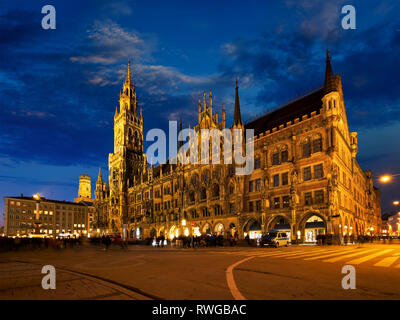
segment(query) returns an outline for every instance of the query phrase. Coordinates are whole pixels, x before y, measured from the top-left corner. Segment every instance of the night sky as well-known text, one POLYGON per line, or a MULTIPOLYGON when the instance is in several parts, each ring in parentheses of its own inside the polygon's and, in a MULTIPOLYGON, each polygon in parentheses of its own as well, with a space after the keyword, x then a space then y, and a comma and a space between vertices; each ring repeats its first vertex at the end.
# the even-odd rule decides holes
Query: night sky
MULTIPOLYGON (((341 74, 350 130, 358 132, 359 149, 358 160, 362 168, 373 170, 376 186, 381 187, 383 212, 395 210, 391 202, 399 197, 400 177, 384 187, 376 179, 384 173, 400 173, 399 129, 400 103, 400 22, 398 1, 371 0, 353 1, 298 0, 276 1, 109 1, 16 1, 3 0, 0 4, 0 196, 31 195, 39 191, 45 197, 62 200, 71 200, 77 195, 79 174, 91 175, 93 193, 99 166, 107 180, 108 153, 113 152, 113 118, 127 67, 127 60, 131 59, 133 76, 140 105, 143 109, 145 132, 152 128, 168 128, 168 119, 175 120, 182 116, 184 127, 197 123, 197 99, 206 91, 213 90, 215 110, 220 112, 221 104, 225 103, 229 125, 233 115, 235 77, 239 79, 242 119, 248 120, 323 85, 326 48, 330 50, 334 72, 341 74), (56 30, 41 29, 41 8, 48 3, 56 7, 56 30), (343 4, 353 4, 356 9, 356 30, 344 30, 341 26, 343 4)), ((3 213, 4 203, 2 198, 0 210, 3 213)), ((4 222, 1 214, 0 225, 4 222)))

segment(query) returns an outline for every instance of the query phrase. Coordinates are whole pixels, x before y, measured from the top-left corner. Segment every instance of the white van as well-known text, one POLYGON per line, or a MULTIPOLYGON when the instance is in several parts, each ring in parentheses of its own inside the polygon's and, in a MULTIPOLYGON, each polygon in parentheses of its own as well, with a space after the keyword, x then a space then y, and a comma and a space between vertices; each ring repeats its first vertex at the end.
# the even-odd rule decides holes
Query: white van
POLYGON ((284 246, 288 246, 289 241, 289 237, 288 236, 285 232, 272 230, 268 232, 268 233, 261 237, 260 242, 260 247, 267 246, 273 246, 277 248, 277 247, 284 246))

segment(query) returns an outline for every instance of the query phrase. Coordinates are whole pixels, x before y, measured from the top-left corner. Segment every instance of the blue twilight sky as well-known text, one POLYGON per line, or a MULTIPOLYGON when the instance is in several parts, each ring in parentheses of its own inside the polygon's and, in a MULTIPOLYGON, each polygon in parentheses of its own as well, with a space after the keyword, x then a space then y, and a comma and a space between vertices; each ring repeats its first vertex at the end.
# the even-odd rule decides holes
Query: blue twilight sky
MULTIPOLYGON (((213 90, 215 108, 219 111, 223 102, 226 106, 228 121, 232 120, 234 95, 234 78, 239 77, 242 118, 250 119, 322 85, 324 74, 326 48, 330 48, 334 72, 341 74, 349 120, 350 130, 359 132, 359 162, 363 169, 372 169, 375 178, 384 173, 400 173, 399 129, 400 101, 400 22, 398 1, 381 0, 343 1, 308 0, 264 1, 174 1, 170 0, 152 1, 58 1, 54 0, 38 1, 3 0, 0 4, 0 196, 40 193, 49 198, 71 200, 77 195, 78 175, 85 173, 91 175, 93 191, 99 167, 103 168, 103 177, 107 178, 108 153, 113 152, 113 118, 129 57, 132 61, 134 78, 140 105, 143 109, 145 131, 155 127, 167 128, 168 119, 176 120, 182 116, 185 127, 196 122, 197 102, 203 91, 213 90), (56 30, 42 30, 41 25, 41 7, 50 3, 56 7, 56 30), (350 3, 356 7, 356 30, 342 30, 341 25, 341 7, 350 3)), ((394 210, 390 201, 400 197, 398 180, 381 188, 383 211, 394 210)), ((2 199, 0 210, 5 206, 2 199)))

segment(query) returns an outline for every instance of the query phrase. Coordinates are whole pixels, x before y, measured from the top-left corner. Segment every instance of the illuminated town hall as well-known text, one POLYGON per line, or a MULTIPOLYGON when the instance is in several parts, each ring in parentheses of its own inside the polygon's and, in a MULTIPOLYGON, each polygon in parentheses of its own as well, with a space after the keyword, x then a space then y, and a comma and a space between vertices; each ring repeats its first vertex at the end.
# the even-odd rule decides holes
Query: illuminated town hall
POLYGON ((226 123, 224 104, 220 115, 213 104, 211 92, 199 100, 197 124, 192 127, 196 133, 203 129, 254 129, 254 169, 249 175, 236 175, 234 164, 194 164, 168 163, 155 166, 150 164, 143 150, 143 115, 138 109, 138 99, 129 66, 114 119, 114 152, 108 156, 109 178, 108 184, 103 180, 100 171, 97 179, 94 204, 96 211, 93 228, 109 232, 125 232, 129 238, 140 239, 157 236, 164 236, 169 239, 183 235, 196 235, 212 233, 237 236, 240 240, 246 237, 255 238, 269 230, 284 230, 295 242, 314 242, 318 234, 340 236, 354 236, 379 233, 381 226, 380 193, 373 184, 371 171, 362 170, 356 160, 358 150, 357 133, 349 130, 340 75, 333 73, 329 53, 327 53, 325 79, 321 88, 247 123, 242 122, 237 84, 233 111, 233 123, 226 123))

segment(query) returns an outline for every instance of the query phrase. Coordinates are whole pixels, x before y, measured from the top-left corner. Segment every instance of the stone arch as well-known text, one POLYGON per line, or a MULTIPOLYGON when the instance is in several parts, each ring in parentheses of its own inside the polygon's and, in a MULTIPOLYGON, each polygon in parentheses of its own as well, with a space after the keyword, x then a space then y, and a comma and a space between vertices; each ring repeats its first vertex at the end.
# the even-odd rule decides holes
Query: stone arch
POLYGON ((158 232, 158 236, 164 236, 165 234, 165 227, 163 226, 161 227, 160 227, 158 232))
POLYGON ((168 238, 171 240, 179 236, 179 228, 178 228, 174 225, 172 225, 169 230, 168 233, 168 238))
POLYGON ((267 231, 272 230, 277 230, 277 229, 281 230, 285 230, 289 229, 290 232, 291 224, 291 218, 287 216, 282 214, 280 215, 276 215, 272 216, 266 224, 266 229, 267 231))
POLYGON ((226 229, 225 226, 222 221, 219 221, 214 224, 213 231, 218 235, 224 235, 226 229))
POLYGON ((250 236, 248 237, 252 239, 253 239, 257 238, 262 235, 262 229, 261 222, 260 220, 253 217, 251 217, 244 223, 243 227, 243 231, 244 237, 250 236))
POLYGON ((205 234, 209 234, 213 233, 211 232, 212 228, 211 230, 211 225, 209 223, 205 223, 203 227, 202 228, 202 233, 205 234))
POLYGON ((303 242, 316 242, 316 236, 322 234, 327 235, 327 219, 325 215, 315 211, 309 211, 299 221, 297 230, 298 230, 297 238, 303 242))
POLYGON ((150 237, 153 238, 157 236, 157 232, 155 228, 153 228, 155 227, 151 228, 150 233, 150 237))

